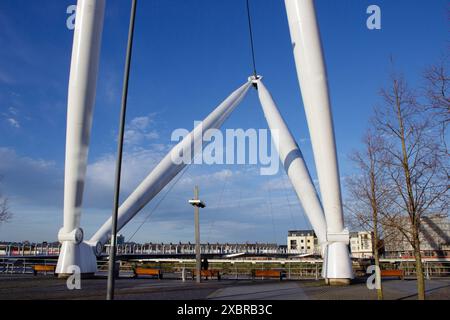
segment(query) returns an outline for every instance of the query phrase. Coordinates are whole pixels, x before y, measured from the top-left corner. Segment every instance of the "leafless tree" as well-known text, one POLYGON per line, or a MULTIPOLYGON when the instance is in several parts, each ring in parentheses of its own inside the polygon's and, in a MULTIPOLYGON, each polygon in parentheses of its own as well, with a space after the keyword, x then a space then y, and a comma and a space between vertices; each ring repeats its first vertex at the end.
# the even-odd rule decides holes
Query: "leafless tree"
MULTIPOLYGON (((2 196, 1 191, 0 193, 0 224, 6 222, 7 222, 11 219, 12 215, 9 209, 8 203, 8 199, 7 198, 2 196)), ((1 176, 0 178, 0 183, 1 181, 1 176)))
MULTIPOLYGON (((350 197, 346 202, 346 208, 350 215, 350 222, 359 229, 365 230, 371 233, 372 237, 372 247, 375 264, 380 269, 379 253, 382 248, 382 236, 383 232, 382 223, 382 214, 389 211, 392 200, 388 179, 388 173, 383 164, 383 159, 386 155, 383 148, 384 143, 382 137, 376 135, 372 130, 368 130, 363 140, 363 150, 352 153, 350 159, 355 165, 356 173, 346 179, 346 185, 350 197)), ((377 290, 377 296, 379 300, 383 300, 383 292, 382 287, 377 290)), ((381 278, 377 279, 381 284, 381 278)), ((381 277, 378 273, 376 277, 381 277)))
POLYGON ((418 289, 418 299, 425 299, 425 285, 419 237, 420 227, 422 217, 432 212, 446 212, 448 205, 448 182, 444 162, 439 141, 436 136, 430 112, 417 100, 416 92, 410 89, 402 76, 393 74, 387 87, 380 92, 384 101, 383 105, 377 108, 374 123, 378 134, 384 138, 383 151, 388 156, 383 158, 383 165, 388 171, 392 195, 394 195, 393 205, 390 212, 383 212, 384 222, 396 228, 407 240, 413 249, 416 265, 418 289), (404 223, 406 218, 408 223, 404 223))
POLYGON ((441 139, 443 144, 445 153, 448 155, 448 150, 446 142, 447 128, 450 121, 450 99, 449 94, 450 76, 448 73, 450 59, 450 55, 448 54, 442 58, 440 62, 427 68, 424 73, 425 87, 426 106, 432 114, 435 122, 439 127, 441 135, 441 139))

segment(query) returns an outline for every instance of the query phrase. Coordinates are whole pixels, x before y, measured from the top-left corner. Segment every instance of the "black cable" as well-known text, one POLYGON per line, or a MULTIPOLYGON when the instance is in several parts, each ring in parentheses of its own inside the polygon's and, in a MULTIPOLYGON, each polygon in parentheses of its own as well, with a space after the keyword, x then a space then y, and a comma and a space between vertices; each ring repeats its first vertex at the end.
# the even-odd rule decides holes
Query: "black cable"
POLYGON ((256 79, 257 77, 256 62, 255 57, 254 42, 253 37, 253 33, 251 16, 249 0, 246 0, 247 8, 247 13, 249 30, 251 47, 252 56, 253 68, 253 72, 256 79))

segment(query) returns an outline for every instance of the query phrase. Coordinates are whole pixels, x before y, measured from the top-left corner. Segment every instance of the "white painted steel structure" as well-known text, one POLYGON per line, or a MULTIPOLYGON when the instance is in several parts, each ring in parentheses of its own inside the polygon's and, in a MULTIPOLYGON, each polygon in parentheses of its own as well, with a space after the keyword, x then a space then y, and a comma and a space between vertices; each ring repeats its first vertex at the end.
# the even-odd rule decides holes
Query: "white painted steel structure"
POLYGON ((65 175, 64 210, 64 227, 59 231, 58 238, 62 243, 62 248, 56 272, 60 274, 66 274, 72 265, 77 265, 83 270, 87 270, 89 273, 96 270, 96 260, 92 253, 92 247, 83 241, 83 232, 80 227, 81 211, 88 154, 95 96, 104 16, 105 0, 79 0, 75 27, 69 83, 66 146, 65 175))
POLYGON ((324 61, 319 29, 313 0, 285 0, 286 7, 294 54, 301 91, 310 134, 322 198, 322 202, 327 223, 328 246, 326 248, 324 257, 326 261, 325 268, 327 278, 344 279, 354 278, 349 257, 349 234, 344 225, 340 185, 340 178, 337 161, 335 139, 328 87, 327 74, 324 61))
POLYGON ((327 238, 326 231, 326 223, 322 207, 305 162, 301 151, 274 102, 271 95, 266 88, 261 79, 256 81, 258 92, 264 114, 269 126, 272 136, 278 136, 274 140, 280 159, 293 186, 305 212, 321 244, 325 243, 327 238))
MULTIPOLYGON (((234 92, 221 104, 202 122, 187 136, 176 146, 170 151, 148 176, 124 202, 119 209, 118 230, 122 229, 146 204, 150 201, 187 165, 185 162, 178 164, 174 163, 174 159, 185 152, 195 151, 190 154, 191 161, 198 152, 202 150, 204 133, 209 129, 216 128, 220 128, 244 97, 251 86, 251 82, 249 81, 234 92)), ((91 243, 103 245, 108 241, 111 233, 111 219, 109 219, 97 232, 90 240, 91 243)))
MULTIPOLYGON (((152 171, 120 207, 119 211, 118 230, 122 229, 133 217, 182 171, 186 164, 173 161, 191 150, 190 159, 201 149, 194 146, 203 146, 203 135, 209 128, 220 128, 244 97, 253 83, 257 86, 262 107, 272 133, 280 138, 276 144, 282 162, 304 209, 322 245, 325 264, 324 277, 332 279, 349 279, 353 277, 348 250, 348 233, 344 228, 336 151, 326 74, 313 0, 286 0, 286 5, 300 84, 310 132, 323 202, 323 209, 300 150, 269 93, 260 78, 251 77, 249 81, 235 91, 206 118, 200 125, 175 147, 168 154, 152 171)), ((93 273, 97 272, 96 255, 100 254, 103 246, 108 242, 111 232, 111 218, 106 222, 89 241, 84 241, 83 231, 80 227, 81 210, 96 84, 104 12, 105 0, 78 0, 78 6, 69 86, 65 184, 64 225, 57 236, 62 244, 56 273, 66 275, 72 265, 78 265, 83 273, 93 273)))

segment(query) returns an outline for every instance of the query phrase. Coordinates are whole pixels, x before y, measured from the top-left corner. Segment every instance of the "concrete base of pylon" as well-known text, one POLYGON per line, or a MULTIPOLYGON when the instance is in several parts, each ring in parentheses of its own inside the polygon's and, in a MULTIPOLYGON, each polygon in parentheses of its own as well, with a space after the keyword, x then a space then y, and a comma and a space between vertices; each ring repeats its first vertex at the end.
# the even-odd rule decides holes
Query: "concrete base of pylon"
POLYGON ((94 248, 89 244, 85 242, 77 243, 70 241, 64 241, 62 244, 55 273, 61 278, 67 278, 77 273, 79 273, 82 278, 93 277, 97 271, 97 258, 94 252, 94 248))

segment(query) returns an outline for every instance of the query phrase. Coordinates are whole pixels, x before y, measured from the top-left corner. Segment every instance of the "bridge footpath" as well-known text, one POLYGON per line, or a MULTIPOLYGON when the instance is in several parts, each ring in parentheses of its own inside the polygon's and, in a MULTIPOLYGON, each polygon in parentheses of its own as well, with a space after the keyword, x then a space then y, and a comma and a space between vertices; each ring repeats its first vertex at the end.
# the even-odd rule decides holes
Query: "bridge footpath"
MULTIPOLYGON (((356 283, 346 287, 335 287, 325 286, 322 281, 307 280, 299 281, 279 281, 273 280, 261 281, 239 280, 205 281, 199 285, 191 280, 186 282, 169 280, 160 280, 144 278, 137 279, 121 278, 116 281, 116 299, 123 300, 223 300, 319 300, 376 300, 376 291, 367 289, 365 282, 356 283)), ((67 290, 66 281, 52 277, 23 275, 0 275, 0 300, 13 300, 17 299, 26 300, 86 300, 105 300, 105 293, 106 277, 100 277, 82 280, 82 290, 67 290)), ((415 300, 417 290, 416 281, 383 280, 385 299, 390 300, 396 299, 415 300)), ((427 299, 450 300, 450 279, 426 280, 426 291, 427 299)))

